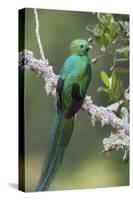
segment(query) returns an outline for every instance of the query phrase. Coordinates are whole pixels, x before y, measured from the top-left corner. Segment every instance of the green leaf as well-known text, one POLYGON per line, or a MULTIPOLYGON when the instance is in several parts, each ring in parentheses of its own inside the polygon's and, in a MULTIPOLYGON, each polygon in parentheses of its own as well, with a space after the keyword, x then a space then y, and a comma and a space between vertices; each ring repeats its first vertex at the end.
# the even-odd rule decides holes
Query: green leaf
POLYGON ((117 58, 116 61, 119 62, 124 62, 130 60, 127 58, 117 58))
POLYGON ((97 92, 105 92, 106 93, 107 92, 107 88, 101 86, 101 88, 100 86, 97 90, 97 92))
POLYGON ((112 73, 111 82, 111 89, 114 91, 116 84, 117 77, 116 76, 115 69, 112 73))
POLYGON ((129 50, 125 50, 124 53, 124 55, 128 60, 129 56, 129 50))
POLYGON ((123 29, 127 32, 129 32, 129 22, 127 21, 119 21, 119 23, 122 28, 123 29))
POLYGON ((127 47, 122 47, 118 49, 116 49, 116 53, 119 54, 123 54, 123 53, 128 51, 129 53, 129 46, 125 46, 127 47))
POLYGON ((100 22, 103 23, 104 23, 104 19, 102 14, 101 13, 97 13, 97 17, 100 22))
POLYGON ((119 68, 121 67, 117 67, 114 69, 115 73, 128 73, 129 71, 129 69, 127 68, 121 68, 123 67, 119 68))
POLYGON ((101 72, 101 78, 104 83, 107 87, 110 87, 110 83, 109 78, 106 72, 102 71, 101 72))
POLYGON ((101 44, 105 46, 106 47, 107 47, 110 41, 108 37, 108 34, 103 33, 100 38, 100 40, 101 44))
POLYGON ((119 99, 123 91, 123 85, 122 81, 118 79, 117 82, 115 93, 115 94, 119 99))
POLYGON ((108 91, 107 92, 110 99, 110 100, 117 101, 117 97, 112 89, 108 89, 108 91))
POLYGON ((122 81, 119 81, 118 89, 117 96, 120 97, 123 91, 123 85, 122 81))
POLYGON ((101 47, 101 51, 105 52, 106 50, 105 46, 104 45, 101 47))
POLYGON ((87 25, 86 28, 91 34, 95 35, 94 27, 90 25, 87 25))

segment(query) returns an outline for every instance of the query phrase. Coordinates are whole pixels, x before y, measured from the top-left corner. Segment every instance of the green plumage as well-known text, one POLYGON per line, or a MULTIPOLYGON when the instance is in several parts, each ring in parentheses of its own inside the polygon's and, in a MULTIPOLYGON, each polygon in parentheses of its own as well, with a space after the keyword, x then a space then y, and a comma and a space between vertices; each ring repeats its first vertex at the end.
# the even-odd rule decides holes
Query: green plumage
POLYGON ((71 56, 67 58, 60 72, 60 77, 57 84, 57 112, 54 123, 51 133, 49 141, 49 150, 48 154, 47 159, 43 168, 41 176, 36 190, 39 191, 48 190, 49 185, 62 161, 65 149, 69 142, 72 135, 75 115, 81 107, 83 103, 87 90, 91 80, 91 75, 92 77, 91 71, 90 60, 88 56, 89 45, 87 41, 81 39, 77 39, 72 42, 70 46, 71 56))

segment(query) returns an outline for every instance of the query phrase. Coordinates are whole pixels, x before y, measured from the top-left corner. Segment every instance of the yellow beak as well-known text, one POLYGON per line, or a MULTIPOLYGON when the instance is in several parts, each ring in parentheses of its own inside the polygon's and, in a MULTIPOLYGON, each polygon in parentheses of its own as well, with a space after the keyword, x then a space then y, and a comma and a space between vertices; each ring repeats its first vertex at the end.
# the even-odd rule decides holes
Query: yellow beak
POLYGON ((94 47, 92 45, 88 45, 89 49, 92 49, 94 47))

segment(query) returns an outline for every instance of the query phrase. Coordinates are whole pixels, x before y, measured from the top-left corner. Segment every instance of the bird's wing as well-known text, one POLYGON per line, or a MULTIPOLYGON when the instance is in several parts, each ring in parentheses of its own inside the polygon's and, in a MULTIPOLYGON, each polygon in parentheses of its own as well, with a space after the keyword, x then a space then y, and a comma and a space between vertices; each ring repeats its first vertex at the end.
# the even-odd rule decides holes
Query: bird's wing
POLYGON ((66 114, 67 118, 70 118, 76 114, 81 107, 83 103, 84 98, 81 96, 80 91, 80 85, 76 83, 73 83, 72 87, 72 91, 71 93, 72 97, 72 101, 68 110, 66 114))
POLYGON ((67 108, 66 110, 66 114, 67 118, 69 118, 75 115, 81 107, 83 103, 84 99, 84 96, 82 90, 85 86, 81 86, 84 85, 84 66, 82 66, 86 64, 82 63, 79 63, 81 64, 80 67, 78 66, 76 66, 77 68, 77 70, 75 70, 71 73, 69 75, 66 79, 65 82, 63 92, 62 91, 63 97, 63 104, 65 104, 65 108, 67 108), (78 68, 79 68, 80 68, 79 71, 78 68))
POLYGON ((59 77, 56 88, 57 96, 57 103, 56 104, 57 108, 57 112, 58 114, 61 110, 62 104, 62 96, 61 98, 63 88, 64 86, 64 80, 60 77, 59 77))

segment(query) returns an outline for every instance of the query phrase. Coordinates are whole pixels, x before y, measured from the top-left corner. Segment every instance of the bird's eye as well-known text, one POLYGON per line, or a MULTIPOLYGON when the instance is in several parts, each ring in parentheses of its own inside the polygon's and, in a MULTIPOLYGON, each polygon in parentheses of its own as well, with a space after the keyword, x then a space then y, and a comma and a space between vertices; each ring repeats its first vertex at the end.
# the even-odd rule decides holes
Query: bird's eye
POLYGON ((83 48, 83 45, 81 43, 80 48, 83 48))

